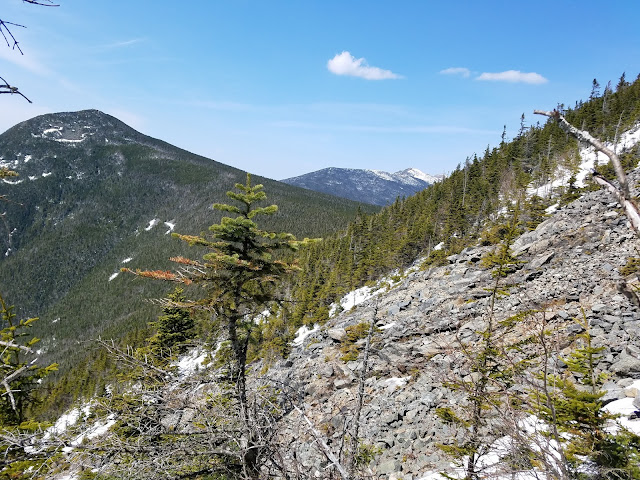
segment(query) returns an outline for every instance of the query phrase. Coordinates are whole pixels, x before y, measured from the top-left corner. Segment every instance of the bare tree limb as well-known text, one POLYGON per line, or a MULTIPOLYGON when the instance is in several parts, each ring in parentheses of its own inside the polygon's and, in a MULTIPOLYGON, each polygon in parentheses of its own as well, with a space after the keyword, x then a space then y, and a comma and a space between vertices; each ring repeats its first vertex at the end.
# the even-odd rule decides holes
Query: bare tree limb
POLYGON ((342 479, 343 480, 350 480, 350 476, 344 467, 338 460, 331 450, 318 430, 314 426, 311 421, 298 406, 294 405, 294 408, 303 419, 307 425, 308 428, 314 438, 318 443, 327 459, 333 464, 338 471, 342 479))
MULTIPOLYGON (((6 43, 9 48, 19 51, 22 56, 24 54, 17 39, 14 35, 11 29, 13 27, 26 28, 26 26, 0 19, 0 32, 6 43)), ((30 103, 32 103, 32 101, 19 91, 18 87, 12 86, 3 78, 1 76, 0 79, 5 84, 0 84, 0 94, 16 94, 21 96, 30 103)), ((34 5, 54 7, 60 6, 51 0, 23 0, 24 3, 28 3, 34 5)))
POLYGON ((9 342, 3 341, 0 340, 0 346, 3 346, 9 348, 17 348, 27 353, 33 353, 32 349, 28 347, 14 343, 13 341, 9 342))
POLYGON ((350 475, 354 474, 357 461, 359 442, 359 433, 361 412, 364 404, 364 390, 366 378, 369 370, 369 358, 371 345, 373 336, 376 329, 376 324, 379 305, 379 298, 375 298, 374 311, 370 322, 364 350, 361 371, 359 378, 358 392, 356 410, 354 416, 354 423, 351 441, 351 449, 350 456, 348 460, 348 466, 350 475))
POLYGON ((17 412, 17 408, 14 396, 13 397, 13 392, 9 384, 9 382, 20 375, 21 373, 27 369, 26 365, 23 366, 4 378, 1 383, 6 388, 6 393, 9 397, 13 410, 17 412))
MULTIPOLYGON (((30 103, 32 103, 32 101, 21 92, 19 91, 18 87, 13 86, 9 85, 9 84, 4 78, 0 77, 0 80, 5 83, 0 83, 0 94, 16 94, 21 96, 25 99, 30 103)), ((0 20, 0 24, 1 26, 1 22, 0 20)))
POLYGON ((640 210, 631 195, 626 175, 621 162, 617 154, 613 151, 605 146, 602 142, 595 138, 588 132, 577 128, 572 125, 556 110, 550 111, 534 110, 534 114, 538 114, 546 116, 556 121, 561 129, 575 137, 580 141, 590 145, 607 156, 611 161, 613 165, 619 185, 619 187, 615 186, 594 171, 593 177, 596 182, 614 194, 623 208, 635 232, 640 236, 640 210))

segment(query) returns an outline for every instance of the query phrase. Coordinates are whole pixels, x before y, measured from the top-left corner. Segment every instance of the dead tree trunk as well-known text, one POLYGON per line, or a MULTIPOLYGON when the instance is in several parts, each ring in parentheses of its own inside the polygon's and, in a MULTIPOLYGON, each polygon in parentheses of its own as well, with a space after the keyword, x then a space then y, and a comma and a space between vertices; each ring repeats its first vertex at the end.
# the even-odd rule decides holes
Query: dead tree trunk
POLYGON ((587 131, 578 129, 572 125, 556 110, 550 111, 534 110, 534 114, 539 114, 551 118, 557 122, 561 129, 570 134, 579 140, 592 146, 597 150, 605 154, 611 161, 613 165, 619 185, 618 188, 613 184, 596 172, 593 173, 593 177, 596 182, 614 194, 618 201, 624 209, 627 217, 634 231, 640 236, 640 209, 631 195, 628 183, 627 178, 618 155, 593 136, 587 131))

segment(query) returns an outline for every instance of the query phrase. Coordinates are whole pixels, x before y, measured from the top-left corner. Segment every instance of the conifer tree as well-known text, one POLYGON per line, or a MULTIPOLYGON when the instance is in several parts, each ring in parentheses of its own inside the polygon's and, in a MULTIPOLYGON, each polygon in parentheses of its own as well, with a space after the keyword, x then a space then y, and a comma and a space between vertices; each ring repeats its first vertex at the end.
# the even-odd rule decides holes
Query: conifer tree
POLYGON ((28 454, 25 447, 28 443, 24 440, 41 429, 41 425, 28 416, 29 410, 38 403, 37 388, 41 380, 58 368, 56 363, 43 367, 37 364, 33 347, 39 342, 38 338, 30 336, 28 332, 37 318, 31 318, 18 321, 12 307, 6 304, 4 298, 0 295, 0 358, 2 395, 0 397, 0 453, 0 477, 21 478, 25 470, 36 467, 47 460, 48 452, 39 452, 35 455, 28 454))
POLYGON ((150 322, 150 326, 156 330, 155 334, 149 339, 149 349, 153 354, 162 359, 176 358, 174 357, 185 352, 187 347, 187 342, 195 337, 195 322, 192 314, 186 309, 178 306, 187 300, 183 289, 178 287, 171 293, 167 297, 170 303, 163 308, 163 315, 159 316, 156 322, 150 322))
POLYGON ((604 348, 593 346, 588 322, 583 311, 583 320, 579 322, 584 331, 576 336, 581 345, 574 348, 563 360, 567 369, 561 374, 547 374, 545 368, 538 376, 545 391, 539 387, 530 390, 528 401, 531 406, 530 411, 547 424, 550 438, 552 432, 559 432, 552 437, 557 443, 558 457, 568 463, 562 470, 567 478, 581 478, 581 471, 589 471, 597 479, 634 479, 640 477, 640 437, 622 428, 616 429, 612 427, 617 417, 606 410, 602 399, 606 392, 602 388, 607 378, 605 373, 596 371, 597 360, 604 348))
POLYGON ((279 258, 280 252, 298 250, 299 243, 292 234, 271 232, 259 229, 255 221, 258 216, 276 214, 277 205, 256 206, 267 198, 262 185, 252 185, 251 176, 247 173, 246 184, 235 184, 236 191, 228 191, 227 196, 237 204, 213 204, 214 209, 232 214, 236 217, 223 217, 220 223, 210 226, 208 234, 196 235, 172 234, 190 245, 202 247, 207 251, 199 261, 180 257, 171 259, 183 267, 179 272, 159 271, 135 271, 140 276, 178 282, 199 287, 200 295, 192 299, 171 302, 176 307, 210 311, 215 321, 225 332, 231 355, 228 375, 234 387, 234 396, 239 416, 245 427, 242 433, 246 447, 242 467, 246 476, 255 477, 258 473, 261 446, 257 444, 250 426, 252 422, 246 382, 247 353, 256 327, 256 318, 262 311, 271 307, 281 299, 276 288, 283 277, 297 269, 296 264, 279 258))

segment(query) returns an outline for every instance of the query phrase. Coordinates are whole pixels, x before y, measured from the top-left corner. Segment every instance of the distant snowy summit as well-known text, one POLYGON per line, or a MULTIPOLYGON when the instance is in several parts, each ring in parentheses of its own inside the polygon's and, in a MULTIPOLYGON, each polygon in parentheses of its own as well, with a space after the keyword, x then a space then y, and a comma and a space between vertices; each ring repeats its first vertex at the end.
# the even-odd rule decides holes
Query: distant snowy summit
POLYGON ((330 167, 303 175, 282 180, 284 183, 369 204, 384 206, 392 203, 399 197, 408 197, 426 188, 430 185, 441 180, 441 175, 430 175, 414 168, 410 168, 393 173, 376 170, 339 168, 330 167))

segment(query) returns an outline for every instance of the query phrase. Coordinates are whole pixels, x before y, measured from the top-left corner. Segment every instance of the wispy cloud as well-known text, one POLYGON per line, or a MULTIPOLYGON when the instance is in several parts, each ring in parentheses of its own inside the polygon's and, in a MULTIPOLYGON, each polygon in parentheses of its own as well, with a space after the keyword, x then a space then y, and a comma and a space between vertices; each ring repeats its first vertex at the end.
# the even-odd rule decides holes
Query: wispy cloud
POLYGON ((246 112, 255 111, 261 109, 265 109, 265 107, 261 107, 253 104, 228 101, 210 101, 205 100, 201 101, 181 102, 183 104, 199 108, 202 108, 219 111, 242 112, 246 112))
POLYGON ((329 71, 337 75, 355 76, 369 80, 398 79, 403 77, 390 71, 376 67, 369 66, 364 58, 357 59, 346 50, 341 53, 336 55, 326 63, 329 71))
POLYGON ((546 78, 539 74, 534 72, 527 73, 515 70, 508 70, 508 71, 492 73, 486 72, 479 75, 475 80, 488 81, 497 81, 513 83, 542 84, 549 82, 546 78))
POLYGON ((495 130, 479 129, 447 125, 416 125, 394 126, 355 125, 323 124, 309 122, 289 121, 271 122, 269 126, 281 128, 292 128, 314 130, 320 130, 339 131, 402 134, 469 134, 494 135, 501 133, 495 130))
POLYGON ((51 74, 51 71, 44 65, 38 61, 33 53, 29 55, 22 55, 18 50, 7 48, 0 48, 0 59, 10 62, 32 73, 43 76, 47 76, 51 74))
POLYGON ((471 73, 469 69, 464 67, 452 67, 440 71, 439 73, 441 74, 448 75, 459 75, 465 78, 469 77, 471 73))
POLYGON ((147 40, 146 38, 134 38, 127 40, 114 42, 109 44, 99 46, 98 48, 106 50, 122 48, 126 47, 143 42, 147 40))

